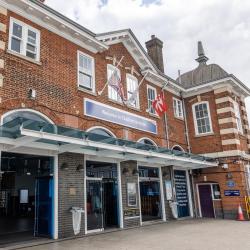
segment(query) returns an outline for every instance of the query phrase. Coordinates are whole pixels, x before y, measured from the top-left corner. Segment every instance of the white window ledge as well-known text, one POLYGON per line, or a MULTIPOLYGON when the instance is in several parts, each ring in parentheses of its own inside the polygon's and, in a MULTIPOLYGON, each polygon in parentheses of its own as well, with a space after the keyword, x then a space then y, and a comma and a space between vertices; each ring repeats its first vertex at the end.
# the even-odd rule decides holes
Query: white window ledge
POLYGON ((195 137, 201 137, 210 136, 214 135, 214 132, 210 132, 212 133, 198 134, 196 134, 195 137))
POLYGON ((8 53, 15 56, 25 60, 27 61, 41 66, 43 64, 39 61, 37 61, 26 56, 22 55, 18 53, 8 49, 7 52, 8 53))
POLYGON ((84 92, 91 95, 96 96, 98 95, 94 92, 90 90, 83 88, 85 87, 78 86, 78 90, 82 92, 84 92))

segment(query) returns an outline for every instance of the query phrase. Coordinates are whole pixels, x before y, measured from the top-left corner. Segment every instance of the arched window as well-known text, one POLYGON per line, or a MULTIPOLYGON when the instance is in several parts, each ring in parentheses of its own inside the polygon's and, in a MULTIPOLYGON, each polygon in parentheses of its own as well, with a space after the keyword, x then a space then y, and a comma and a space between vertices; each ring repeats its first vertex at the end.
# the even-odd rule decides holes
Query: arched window
POLYGON ((99 127, 94 127, 87 130, 88 133, 89 131, 89 137, 87 137, 91 140, 97 141, 102 140, 104 140, 108 138, 108 137, 112 138, 116 138, 116 137, 112 132, 105 128, 99 127))
POLYGON ((138 140, 139 143, 147 145, 154 147, 157 147, 157 144, 152 140, 148 138, 140 138, 142 139, 138 140))
POLYGON ((2 118, 2 124, 8 123, 9 122, 15 119, 20 118, 42 122, 51 123, 53 124, 53 122, 48 118, 44 115, 43 114, 36 111, 30 110, 21 109, 19 110, 15 110, 5 114, 2 118))
POLYGON ((88 132, 95 134, 104 136, 109 137, 114 137, 111 133, 105 130, 100 128, 95 128, 97 129, 94 129, 88 132))
POLYGON ((172 147, 172 150, 179 151, 185 152, 184 151, 184 150, 181 146, 177 145, 176 145, 172 147))

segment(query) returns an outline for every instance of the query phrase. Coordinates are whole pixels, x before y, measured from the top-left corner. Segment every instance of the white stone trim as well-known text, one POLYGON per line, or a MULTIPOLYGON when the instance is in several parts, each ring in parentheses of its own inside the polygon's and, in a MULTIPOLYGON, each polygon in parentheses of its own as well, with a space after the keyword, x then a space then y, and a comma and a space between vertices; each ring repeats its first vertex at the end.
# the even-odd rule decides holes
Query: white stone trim
POLYGON ((243 114, 242 119, 248 121, 248 117, 245 115, 244 116, 243 114))
POLYGON ((0 68, 3 69, 4 67, 4 60, 2 59, 0 59, 0 68))
POLYGON ((228 117, 230 118, 226 118, 218 119, 219 124, 234 123, 236 124, 236 119, 232 117, 228 117))
POLYGON ((0 48, 1 50, 5 50, 6 44, 4 41, 0 41, 0 48))
POLYGON ((6 33, 6 29, 7 29, 6 25, 2 23, 0 23, 0 31, 6 33))
POLYGON ((247 144, 247 145, 250 150, 250 144, 247 144))
POLYGON ((222 145, 232 145, 236 144, 240 145, 240 140, 236 139, 225 139, 227 140, 222 140, 222 145))
POLYGON ((7 16, 7 9, 2 6, 0 6, 0 14, 7 16))
POLYGON ((229 102, 233 103, 233 99, 229 96, 225 96, 227 97, 223 97, 221 98, 215 99, 216 104, 224 103, 225 102, 229 102))
POLYGON ((244 127, 243 125, 244 129, 247 129, 248 131, 249 127, 248 125, 244 125, 244 127))
POLYGON ((227 107, 223 108, 217 109, 217 114, 228 113, 226 112, 231 112, 235 113, 234 108, 230 107, 227 107))
POLYGON ((224 86, 226 87, 221 87, 217 89, 214 89, 214 93, 217 94, 228 91, 229 92, 233 91, 232 90, 232 88, 228 86, 224 86))
POLYGON ((212 153, 203 154, 204 156, 211 157, 216 157, 214 158, 223 157, 238 156, 243 156, 241 155, 245 152, 238 150, 227 150, 229 151, 225 151, 212 153))
POLYGON ((246 111, 246 108, 244 106, 240 106, 242 111, 246 111))
POLYGON ((226 129, 221 129, 220 132, 221 135, 228 134, 233 134, 231 133, 238 134, 238 130, 235 128, 228 128, 226 129))
POLYGON ((0 87, 3 87, 3 84, 4 78, 2 74, 0 74, 0 87))
POLYGON ((250 141, 250 134, 248 134, 247 136, 247 140, 248 138, 250 141))

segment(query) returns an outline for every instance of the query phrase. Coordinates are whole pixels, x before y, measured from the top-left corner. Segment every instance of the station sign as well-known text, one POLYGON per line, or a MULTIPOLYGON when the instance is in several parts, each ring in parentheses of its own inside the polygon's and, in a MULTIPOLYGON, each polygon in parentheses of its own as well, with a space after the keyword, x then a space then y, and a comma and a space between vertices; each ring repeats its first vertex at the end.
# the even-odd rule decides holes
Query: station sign
POLYGON ((229 180, 231 181, 227 181, 227 185, 230 189, 231 188, 235 187, 235 181, 229 180))
POLYGON ((109 122, 114 123, 128 127, 151 133, 156 134, 157 134, 157 125, 156 121, 140 116, 134 114, 129 112, 118 109, 108 105, 85 98, 84 101, 84 114, 87 116, 95 118, 109 122))
POLYGON ((240 190, 225 190, 224 193, 225 196, 240 196, 240 190))

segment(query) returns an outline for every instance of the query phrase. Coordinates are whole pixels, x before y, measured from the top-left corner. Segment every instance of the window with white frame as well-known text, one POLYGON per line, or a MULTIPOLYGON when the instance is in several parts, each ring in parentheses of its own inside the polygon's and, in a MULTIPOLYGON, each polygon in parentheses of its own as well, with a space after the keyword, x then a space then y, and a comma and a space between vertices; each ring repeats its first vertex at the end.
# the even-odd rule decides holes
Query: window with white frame
POLYGON ((193 112, 195 128, 196 134, 198 135, 210 133, 212 132, 212 129, 211 120, 209 106, 208 102, 200 102, 202 103, 194 104, 193 107, 193 112))
MULTIPOLYGON (((117 91, 112 86, 108 85, 108 95, 109 99, 120 102, 122 102, 121 98, 117 91)), ((116 69, 120 78, 121 77, 120 70, 114 66, 110 64, 108 64, 107 67, 107 75, 108 81, 112 75, 113 74, 116 69)))
POLYGON ((11 18, 10 20, 10 24, 9 45, 9 50, 37 61, 41 60, 40 59, 40 31, 20 21, 13 18, 11 18))
POLYGON ((236 101, 233 102, 234 106, 236 120, 237 128, 240 133, 243 133, 243 130, 242 125, 240 112, 239 105, 236 101))
POLYGON ((248 191, 250 195, 250 165, 246 165, 245 169, 246 167, 246 176, 248 187, 248 191))
POLYGON ((152 114, 156 114, 155 109, 153 107, 153 103, 156 98, 157 92, 156 94, 156 89, 153 87, 148 85, 147 88, 148 105, 148 112, 152 114))
POLYGON ((212 190, 213 198, 214 200, 218 200, 221 199, 221 193, 219 184, 212 184, 212 190))
POLYGON ((78 86, 94 92, 95 91, 94 86, 94 73, 95 69, 94 64, 94 58, 90 56, 78 51, 78 86))
POLYGON ((139 95, 138 86, 138 82, 137 78, 129 74, 128 73, 126 77, 127 87, 127 99, 130 100, 129 105, 130 106, 137 108, 139 108, 139 95))
POLYGON ((182 101, 176 98, 173 98, 173 104, 174 112, 174 116, 177 118, 181 118, 182 120, 183 116, 183 110, 182 101))

